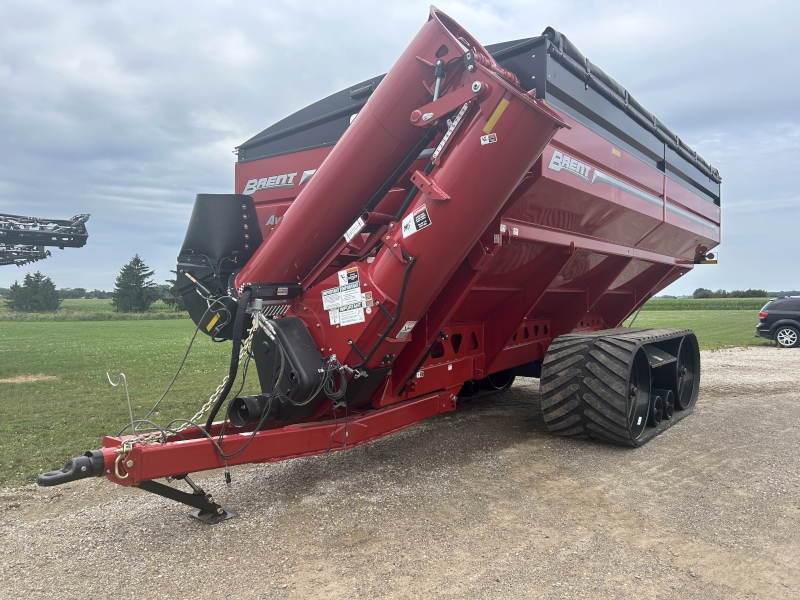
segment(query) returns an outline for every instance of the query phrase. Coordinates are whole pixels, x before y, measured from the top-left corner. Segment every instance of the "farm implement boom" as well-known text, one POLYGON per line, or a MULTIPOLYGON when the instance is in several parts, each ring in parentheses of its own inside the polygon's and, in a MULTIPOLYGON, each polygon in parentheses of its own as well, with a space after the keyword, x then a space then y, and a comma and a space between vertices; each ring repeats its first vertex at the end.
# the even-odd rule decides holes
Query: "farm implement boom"
POLYGON ((508 389, 516 376, 540 377, 543 417, 552 434, 637 447, 691 413, 698 396, 700 365, 697 341, 692 331, 619 328, 649 298, 706 259, 720 239, 720 175, 557 31, 485 48, 449 17, 432 7, 429 19, 389 72, 324 99, 284 119, 238 147, 235 194, 198 194, 178 260, 178 286, 196 326, 214 339, 231 341, 230 374, 194 417, 164 426, 133 423, 132 434, 104 437, 102 448, 70 460, 62 470, 39 475, 39 485, 51 485, 101 475, 122 486, 135 486, 196 507, 195 516, 211 523, 233 517, 187 476, 198 471, 326 453, 358 446, 457 407, 460 398, 487 396, 508 389), (238 376, 255 362, 261 393, 229 397, 238 376), (159 482, 160 478, 185 479, 189 492, 159 482))
POLYGON ((4 214, 0 214, 0 265, 14 264, 19 266, 47 258, 51 253, 44 247, 75 248, 83 247, 88 239, 88 235, 85 224, 90 215, 86 214, 79 214, 68 220, 59 220, 4 214))

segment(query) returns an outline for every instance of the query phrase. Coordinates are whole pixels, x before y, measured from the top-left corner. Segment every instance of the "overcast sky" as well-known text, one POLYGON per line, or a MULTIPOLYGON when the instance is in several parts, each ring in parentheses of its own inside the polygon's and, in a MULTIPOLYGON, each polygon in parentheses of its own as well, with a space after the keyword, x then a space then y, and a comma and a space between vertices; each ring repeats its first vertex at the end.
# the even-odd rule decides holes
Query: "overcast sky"
MULTIPOLYGON (((196 192, 233 192, 234 147, 295 110, 354 83, 387 71, 427 18, 428 3, 414 0, 373 2, 327 1, 134 2, 2 0, 0 7, 0 212, 55 218, 90 212, 88 245, 82 249, 52 250, 53 257, 26 267, 0 266, 0 286, 5 287, 37 268, 62 287, 111 289, 121 266, 138 252, 162 283, 174 266, 196 192)), ((800 289, 800 68, 799 1, 724 1, 456 1, 442 0, 437 4, 485 44, 538 35, 549 25, 564 33, 589 58, 628 89, 646 107, 722 173, 723 240, 719 266, 700 266, 665 292, 684 295, 698 287, 800 289)))

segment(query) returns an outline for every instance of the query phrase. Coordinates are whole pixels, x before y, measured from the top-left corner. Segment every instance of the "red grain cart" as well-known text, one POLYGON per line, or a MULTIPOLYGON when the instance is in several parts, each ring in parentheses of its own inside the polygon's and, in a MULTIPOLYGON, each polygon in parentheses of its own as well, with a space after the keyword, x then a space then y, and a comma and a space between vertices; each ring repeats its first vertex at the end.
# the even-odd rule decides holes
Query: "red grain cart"
POLYGON ((618 328, 646 300, 700 263, 709 262, 720 239, 720 175, 623 89, 552 28, 540 36, 484 48, 448 16, 433 8, 428 21, 388 74, 359 83, 287 117, 238 147, 235 194, 198 196, 178 262, 178 284, 197 327, 217 339, 233 340, 229 377, 193 420, 104 439, 103 447, 38 478, 43 486, 101 474, 118 484, 136 486, 197 507, 196 516, 212 523, 232 516, 186 477, 187 473, 244 463, 274 461, 350 448, 456 408, 459 398, 507 389, 516 376, 540 377, 544 420, 554 434, 632 446, 641 445, 689 413, 697 400, 700 370, 697 340, 691 331, 618 328), (256 362, 261 394, 227 399, 243 361, 256 362), (153 480, 164 477, 185 478, 194 491, 190 494, 153 480))

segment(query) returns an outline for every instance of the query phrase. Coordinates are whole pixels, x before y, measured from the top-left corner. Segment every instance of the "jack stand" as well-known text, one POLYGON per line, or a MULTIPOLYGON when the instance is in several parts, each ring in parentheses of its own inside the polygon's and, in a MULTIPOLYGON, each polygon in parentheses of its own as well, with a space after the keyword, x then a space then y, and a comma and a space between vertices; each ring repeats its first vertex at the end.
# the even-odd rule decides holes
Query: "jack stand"
POLYGON ((192 493, 181 491, 153 480, 140 482, 138 488, 199 509, 190 513, 192 517, 211 525, 224 521, 237 516, 235 511, 225 509, 215 502, 211 494, 205 493, 203 489, 192 481, 187 475, 174 477, 174 479, 183 479, 193 489, 192 493))

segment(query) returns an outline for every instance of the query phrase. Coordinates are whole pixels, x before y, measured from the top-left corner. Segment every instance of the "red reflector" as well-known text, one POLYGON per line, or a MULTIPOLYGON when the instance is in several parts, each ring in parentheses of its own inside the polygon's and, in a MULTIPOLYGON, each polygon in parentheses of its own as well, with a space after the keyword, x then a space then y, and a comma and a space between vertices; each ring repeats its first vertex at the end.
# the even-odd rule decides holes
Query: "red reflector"
POLYGON ((769 313, 766 311, 761 311, 759 314, 759 318, 761 319, 765 319, 768 315, 769 313))

